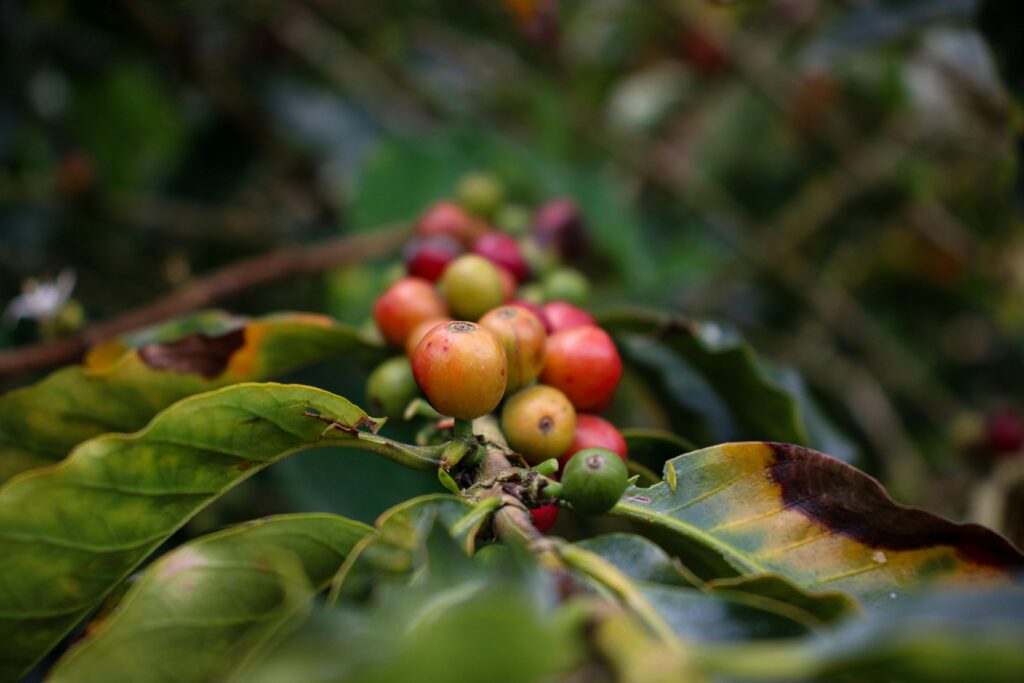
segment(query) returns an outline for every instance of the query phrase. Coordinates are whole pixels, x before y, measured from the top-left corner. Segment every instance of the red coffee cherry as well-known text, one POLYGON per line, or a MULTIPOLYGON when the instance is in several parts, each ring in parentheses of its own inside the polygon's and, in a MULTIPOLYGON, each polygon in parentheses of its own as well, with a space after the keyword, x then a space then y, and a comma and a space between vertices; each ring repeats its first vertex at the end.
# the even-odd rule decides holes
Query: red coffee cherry
POLYGON ((1016 412, 1009 408, 1003 408, 989 416, 985 429, 985 442, 989 451, 996 454, 1005 455, 1019 453, 1024 447, 1024 422, 1016 412))
POLYGON ((587 240, 587 230, 577 205, 572 199, 562 199, 550 200, 539 209, 534 219, 533 234, 538 245, 544 248, 555 250, 565 258, 571 259, 585 252, 587 240))
POLYGON ((419 343, 411 359, 415 380, 431 405, 441 414, 464 420, 470 420, 489 413, 496 408, 505 391, 507 379, 507 363, 504 350, 496 337, 489 331, 473 323, 461 321, 454 321, 433 327, 419 343))
POLYGON ((508 378, 507 391, 513 391, 531 382, 537 378, 544 366, 546 334, 543 324, 536 316, 527 309, 515 306, 504 306, 490 311, 480 319, 479 324, 496 335, 505 350, 508 363, 508 378))
POLYGON ((572 441, 567 451, 560 459, 560 472, 564 470, 569 459, 577 452, 590 448, 604 448, 617 454, 624 462, 628 462, 628 446, 622 435, 616 427, 606 420, 598 416, 586 414, 577 414, 576 427, 572 441))
POLYGON ((394 283, 378 297, 374 305, 373 314, 375 322, 383 337, 388 343, 399 347, 403 346, 408 335, 416 325, 426 320, 445 318, 448 314, 444 301, 439 296, 430 282, 421 278, 405 277, 394 283))
POLYGON ((548 320, 552 333, 575 327, 588 326, 596 326, 596 321, 590 313, 566 301, 551 301, 543 306, 544 313, 548 320))
POLYGON ((436 237, 415 239, 409 242, 403 252, 407 270, 409 275, 422 278, 432 282, 437 281, 449 263, 464 252, 462 245, 451 236, 438 236, 436 237))
POLYGON ((475 320, 493 308, 500 306, 505 302, 505 293, 501 276, 496 266, 483 257, 473 254, 465 254, 449 264, 441 278, 440 285, 453 316, 460 319, 475 320))
POLYGON ((486 230, 486 225, 470 214, 459 205, 451 202, 438 202, 427 209, 421 216, 416 227, 416 234, 421 237, 430 237, 445 236, 453 238, 458 241, 466 248, 472 248, 476 241, 486 230))
POLYGON ((595 326, 573 327, 556 333, 548 338, 546 363, 541 375, 541 381, 561 390, 579 411, 599 411, 604 409, 609 402, 622 374, 622 362, 616 347, 607 333, 595 326))
POLYGON ((575 410, 567 397, 561 391, 549 386, 539 385, 520 390, 506 401, 501 418, 502 428, 510 446, 533 466, 548 459, 559 457, 568 447, 571 442, 575 427, 575 410))
POLYGON ((492 262, 509 270, 519 283, 529 278, 529 268, 516 239, 509 235, 498 231, 490 231, 480 237, 473 248, 473 252, 486 258, 492 262))
POLYGON ((530 510, 531 517, 534 525, 540 533, 545 533, 554 525, 557 520, 559 509, 557 505, 544 505, 530 510))

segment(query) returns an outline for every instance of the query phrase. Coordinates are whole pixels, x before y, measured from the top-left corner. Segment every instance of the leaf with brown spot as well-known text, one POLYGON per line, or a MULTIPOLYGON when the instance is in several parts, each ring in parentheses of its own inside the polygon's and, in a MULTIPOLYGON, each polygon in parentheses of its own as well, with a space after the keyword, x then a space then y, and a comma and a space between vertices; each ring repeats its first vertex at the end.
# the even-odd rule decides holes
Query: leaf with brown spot
POLYGON ((612 513, 636 521, 638 531, 659 543, 704 579, 776 573, 808 589, 839 589, 866 603, 889 599, 921 584, 983 584, 1007 582, 1012 572, 1024 569, 1024 555, 1004 538, 980 525, 956 523, 930 513, 895 503, 876 480, 829 456, 797 446, 759 442, 724 444, 679 456, 665 464, 676 471, 677 486, 674 492, 664 482, 648 488, 629 487, 612 513))
POLYGON ((351 327, 321 316, 306 314, 282 314, 249 320, 206 313, 97 347, 83 365, 70 366, 57 371, 36 384, 0 395, 0 483, 21 471, 58 462, 77 444, 106 432, 131 432, 143 427, 158 412, 182 398, 235 383, 273 378, 330 357, 355 357, 368 362, 381 358, 384 350, 351 327))

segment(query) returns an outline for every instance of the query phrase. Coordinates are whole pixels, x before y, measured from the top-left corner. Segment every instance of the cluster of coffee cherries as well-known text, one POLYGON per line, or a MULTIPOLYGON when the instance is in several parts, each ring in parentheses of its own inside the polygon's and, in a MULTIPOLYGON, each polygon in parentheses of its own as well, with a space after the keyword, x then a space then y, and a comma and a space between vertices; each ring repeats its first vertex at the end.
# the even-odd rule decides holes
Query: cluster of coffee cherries
MULTIPOLYGON (((383 363, 370 377, 367 392, 372 409, 391 415, 402 414, 413 381, 437 413, 466 422, 500 410, 500 425, 509 446, 533 466, 558 458, 563 499, 582 512, 603 513, 619 499, 627 482, 627 444, 618 429, 598 414, 607 409, 622 373, 622 361, 612 339, 583 307, 590 288, 584 275, 561 264, 581 253, 587 233, 574 202, 562 199, 547 202, 536 213, 504 204, 502 187, 493 177, 473 175, 461 182, 456 201, 442 201, 427 208, 417 221, 415 235, 403 253, 407 273, 378 296, 373 309, 375 325, 387 343, 406 353, 383 363)), ((536 527, 545 532, 557 519, 558 506, 544 505, 531 510, 536 527)))

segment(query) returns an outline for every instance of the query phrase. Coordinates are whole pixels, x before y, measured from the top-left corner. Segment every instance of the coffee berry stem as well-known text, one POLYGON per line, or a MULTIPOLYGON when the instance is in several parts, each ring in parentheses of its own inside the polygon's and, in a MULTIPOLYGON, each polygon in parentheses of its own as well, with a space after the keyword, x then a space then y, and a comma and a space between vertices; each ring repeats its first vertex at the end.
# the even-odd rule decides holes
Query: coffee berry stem
POLYGON ((533 470, 547 477, 549 477, 557 473, 559 468, 559 462, 557 458, 551 458, 544 461, 531 468, 533 470))
POLYGON ((456 439, 467 440, 473 440, 474 438, 473 424, 472 420, 458 419, 457 417, 454 421, 454 435, 456 439))

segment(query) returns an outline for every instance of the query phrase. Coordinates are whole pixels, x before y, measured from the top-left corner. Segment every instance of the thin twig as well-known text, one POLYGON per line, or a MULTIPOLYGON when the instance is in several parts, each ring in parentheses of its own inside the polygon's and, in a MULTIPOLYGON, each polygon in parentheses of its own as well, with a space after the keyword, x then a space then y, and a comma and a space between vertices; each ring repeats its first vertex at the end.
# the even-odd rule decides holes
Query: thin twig
POLYGON ((87 327, 76 336, 0 353, 0 379, 45 369, 77 360, 89 347, 128 333, 213 304, 250 289, 300 276, 308 276, 336 267, 386 255, 396 250, 408 236, 408 226, 404 223, 384 226, 371 232, 336 238, 310 245, 285 247, 231 264, 198 279, 181 289, 106 322, 87 327))

